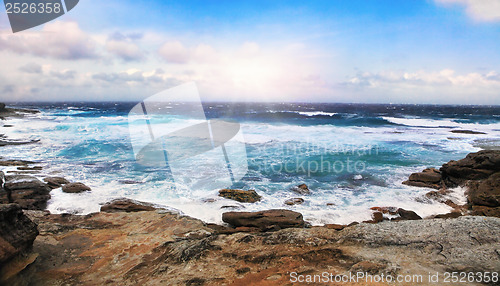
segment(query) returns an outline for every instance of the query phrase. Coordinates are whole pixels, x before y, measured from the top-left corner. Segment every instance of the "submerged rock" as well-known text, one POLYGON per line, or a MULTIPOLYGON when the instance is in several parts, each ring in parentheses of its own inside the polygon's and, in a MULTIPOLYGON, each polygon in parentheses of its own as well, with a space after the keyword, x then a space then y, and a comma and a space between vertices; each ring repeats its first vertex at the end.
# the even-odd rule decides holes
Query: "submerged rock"
POLYGON ((310 194, 310 191, 307 185, 305 184, 300 184, 300 185, 293 187, 292 190, 293 191, 299 194, 304 195, 310 194))
POLYGON ((296 205, 304 203, 304 199, 300 198, 293 198, 286 200, 284 203, 284 204, 289 205, 296 205))
POLYGON ((257 194, 258 193, 254 190, 250 190, 246 191, 244 190, 230 189, 223 189, 219 191, 219 196, 225 198, 234 200, 239 202, 252 203, 256 202, 261 200, 261 196, 257 194))
POLYGON ((20 206, 16 204, 0 204, 0 269, 3 263, 13 258, 16 255, 30 248, 38 234, 37 225, 24 215, 20 206))
POLYGON ((227 212, 222 215, 222 220, 227 223, 235 227, 255 227, 264 230, 274 229, 276 227, 280 229, 289 228, 299 228, 304 227, 305 223, 302 214, 290 210, 274 209, 275 210, 270 210, 255 212, 227 212))
POLYGON ((91 188, 82 183, 78 182, 76 183, 71 183, 67 184, 62 187, 62 191, 66 193, 80 193, 86 191, 91 191, 91 188))

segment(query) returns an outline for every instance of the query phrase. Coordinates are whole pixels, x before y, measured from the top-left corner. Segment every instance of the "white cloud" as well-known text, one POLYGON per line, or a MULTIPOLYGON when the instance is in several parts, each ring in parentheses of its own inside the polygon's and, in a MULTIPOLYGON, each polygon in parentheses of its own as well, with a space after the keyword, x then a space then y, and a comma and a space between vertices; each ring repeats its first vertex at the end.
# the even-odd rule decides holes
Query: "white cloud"
POLYGON ((44 71, 42 71, 42 66, 36 63, 29 63, 19 68, 20 71, 27 73, 36 74, 40 74, 44 71))
POLYGON ((486 73, 470 73, 460 74, 453 70, 449 69, 444 69, 439 71, 423 71, 423 70, 411 72, 399 71, 386 71, 374 73, 368 72, 361 72, 345 81, 338 84, 337 88, 347 94, 355 94, 362 95, 365 101, 372 101, 376 102, 381 100, 408 103, 444 103, 489 104, 500 104, 500 77, 498 73, 494 71, 486 73))
POLYGON ((69 22, 55 21, 46 24, 40 32, 30 32, 14 34, 6 33, 0 35, 0 50, 6 50, 20 54, 30 54, 41 57, 47 57, 59 59, 72 60, 97 57, 96 50, 96 44, 88 34, 81 30, 76 22, 69 22))
POLYGON ((159 52, 160 56, 164 58, 167 62, 174 63, 186 63, 189 59, 189 51, 185 48, 181 42, 177 41, 170 41, 165 43, 160 47, 159 52))
POLYGON ((482 22, 493 22, 500 21, 500 0, 435 0, 436 2, 447 5, 453 4, 457 4, 465 6, 468 16, 477 21, 482 22))
POLYGON ((142 38, 142 35, 133 34, 128 36, 119 33, 115 33, 109 37, 105 44, 106 49, 108 52, 117 56, 125 61, 138 61, 143 59, 145 54, 134 41, 142 38))

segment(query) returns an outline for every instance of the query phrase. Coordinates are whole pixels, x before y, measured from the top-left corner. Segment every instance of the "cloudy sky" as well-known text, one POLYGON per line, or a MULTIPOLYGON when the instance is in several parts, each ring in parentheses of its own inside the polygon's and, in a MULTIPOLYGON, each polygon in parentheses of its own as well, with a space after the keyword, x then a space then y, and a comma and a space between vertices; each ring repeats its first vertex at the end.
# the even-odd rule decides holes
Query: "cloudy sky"
POLYGON ((73 10, 54 21, 33 29, 13 34, 4 7, 0 11, 0 101, 129 101, 138 101, 165 89, 190 81, 197 82, 202 99, 209 101, 270 101, 465 104, 500 104, 500 0, 325 1, 174 1, 82 0, 73 10))

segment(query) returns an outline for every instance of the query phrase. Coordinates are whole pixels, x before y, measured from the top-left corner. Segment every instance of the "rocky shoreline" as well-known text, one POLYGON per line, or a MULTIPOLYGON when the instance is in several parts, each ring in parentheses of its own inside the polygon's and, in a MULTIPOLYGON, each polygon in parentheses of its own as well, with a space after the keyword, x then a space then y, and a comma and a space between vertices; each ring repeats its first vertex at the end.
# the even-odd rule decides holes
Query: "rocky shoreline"
MULTIPOLYGON (((44 210, 52 189, 60 188, 69 193, 91 191, 86 185, 59 177, 36 178, 32 175, 42 170, 37 162, 0 159, 0 166, 16 167, 8 174, 0 173, 0 285, 137 285, 291 285, 292 272, 305 278, 328 273, 339 275, 360 272, 373 275, 388 274, 395 276, 404 274, 423 275, 424 281, 418 285, 437 285, 425 280, 429 273, 499 271, 500 264, 500 151, 482 151, 469 154, 466 158, 444 164, 439 170, 431 168, 411 175, 404 184, 435 189, 421 199, 440 201, 453 208, 453 212, 423 219, 414 212, 393 206, 374 206, 372 220, 342 225, 309 226, 298 212, 282 209, 257 212, 225 212, 222 219, 227 225, 208 224, 196 219, 173 213, 150 204, 124 199, 112 201, 101 207, 101 212, 87 215, 52 214, 44 210), (450 189, 459 186, 467 189, 467 203, 461 206, 449 198, 450 189)), ((255 202, 261 198, 254 190, 221 190, 219 195, 240 202, 255 202)), ((8 109, 0 104, 0 117, 17 116, 24 111, 8 109)), ((394 283, 366 283, 362 280, 344 285, 394 285, 394 283)), ((306 195, 309 190, 305 184, 296 187, 297 194, 306 195)), ((301 203, 302 198, 297 198, 289 204, 301 203)))

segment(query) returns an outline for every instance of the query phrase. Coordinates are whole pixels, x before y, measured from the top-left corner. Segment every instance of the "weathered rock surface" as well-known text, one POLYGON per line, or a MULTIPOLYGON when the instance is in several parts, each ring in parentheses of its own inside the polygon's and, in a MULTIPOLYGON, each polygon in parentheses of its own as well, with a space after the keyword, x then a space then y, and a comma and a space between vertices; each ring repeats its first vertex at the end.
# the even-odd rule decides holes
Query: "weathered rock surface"
POLYGON ((124 198, 120 198, 122 199, 117 199, 107 203, 100 208, 101 212, 134 212, 149 211, 153 211, 156 209, 153 205, 133 200, 124 198))
POLYGON ((26 175, 14 175, 5 177, 6 180, 4 186, 5 192, 0 192, 0 203, 6 203, 13 202, 19 204, 24 209, 37 210, 41 210, 46 208, 47 201, 50 199, 50 193, 51 189, 41 181, 34 177, 26 175), (9 193, 12 199, 10 202, 9 198, 9 193))
POLYGON ((31 221, 28 217, 24 215, 20 206, 16 204, 0 204, 0 270, 5 262, 11 259, 16 255, 28 249, 32 246, 33 242, 38 234, 37 225, 31 221))
POLYGON ((271 230, 288 228, 299 227, 297 228, 304 227, 304 221, 301 213, 288 210, 275 209, 277 210, 271 210, 255 212, 227 212, 222 215, 222 220, 227 223, 235 227, 254 227, 263 230, 271 230))
POLYGON ((66 184, 62 187, 62 191, 66 193, 79 193, 87 191, 91 191, 91 188, 82 183, 78 182, 76 183, 72 183, 66 184))
MULTIPOLYGON (((53 215, 39 211, 29 211, 28 215, 39 224, 40 234, 35 241, 33 248, 40 258, 19 274, 6 281, 7 285, 231 285, 290 285, 290 271, 306 275, 320 275, 324 272, 342 274, 352 270, 366 271, 372 274, 422 274, 425 280, 429 273, 440 273, 441 277, 445 271, 498 271, 500 264, 496 250, 500 249, 500 219, 491 217, 463 217, 445 220, 439 219, 356 225, 339 230, 323 227, 283 229, 275 232, 218 234, 198 220, 161 211, 98 213, 85 216, 67 215, 53 215)), ((372 284, 360 282, 345 285, 395 285, 380 283, 372 284)), ((437 285, 424 280, 420 285, 437 285)))
POLYGON ((246 191, 244 190, 230 189, 223 189, 219 191, 219 196, 229 199, 231 199, 239 202, 252 203, 256 202, 261 200, 261 196, 257 194, 258 193, 254 190, 250 190, 246 191))

